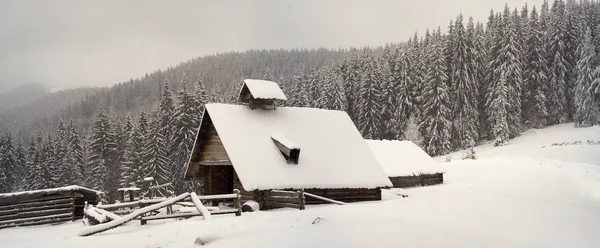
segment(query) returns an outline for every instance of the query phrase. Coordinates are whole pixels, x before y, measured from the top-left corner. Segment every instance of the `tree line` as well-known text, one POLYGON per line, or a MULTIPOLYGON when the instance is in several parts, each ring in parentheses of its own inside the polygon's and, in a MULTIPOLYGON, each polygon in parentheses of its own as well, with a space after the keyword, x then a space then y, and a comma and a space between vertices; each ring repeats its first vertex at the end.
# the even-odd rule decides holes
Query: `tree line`
POLYGON ((75 104, 70 105, 51 117, 43 117, 43 125, 36 126, 43 131, 14 138, 11 134, 4 135, 0 146, 0 191, 35 189, 75 183, 107 191, 112 197, 117 187, 141 185, 144 177, 152 176, 160 183, 173 183, 169 191, 177 192, 196 186, 183 181, 183 171, 192 147, 204 102, 236 103, 236 96, 243 78, 259 78, 278 82, 290 100, 279 104, 289 106, 323 108, 346 111, 365 139, 407 139, 415 141, 431 155, 442 155, 457 150, 471 151, 475 145, 490 141, 499 146, 508 144, 509 139, 528 129, 573 121, 579 127, 597 125, 600 121, 600 3, 555 0, 551 7, 547 1, 539 7, 511 9, 507 6, 501 11, 491 11, 486 23, 475 22, 460 15, 449 23, 445 32, 439 27, 420 36, 416 34, 407 41, 374 48, 357 48, 346 50, 267 50, 213 55, 195 59, 164 71, 159 71, 90 95, 75 104), (66 124, 61 119, 75 120, 66 124), (47 123, 54 123, 50 131, 47 123), (197 84, 198 79, 206 84, 197 84))
POLYGON ((114 120, 101 111, 96 115, 88 137, 82 137, 71 120, 67 125, 60 119, 55 134, 44 136, 39 131, 25 146, 20 142, 14 142, 12 136, 9 132, 0 139, 0 192, 7 192, 58 187, 75 184, 90 187, 107 193, 107 200, 117 199, 117 189, 123 187, 138 187, 147 191, 149 184, 144 182, 144 178, 153 177, 158 184, 172 183, 165 188, 163 194, 168 195, 185 191, 198 186, 191 182, 187 183, 183 181, 186 166, 200 120, 204 105, 208 100, 203 84, 199 81, 194 85, 183 82, 183 88, 173 96, 168 83, 163 86, 161 104, 152 112, 143 111, 134 119, 127 117, 124 121, 114 120))

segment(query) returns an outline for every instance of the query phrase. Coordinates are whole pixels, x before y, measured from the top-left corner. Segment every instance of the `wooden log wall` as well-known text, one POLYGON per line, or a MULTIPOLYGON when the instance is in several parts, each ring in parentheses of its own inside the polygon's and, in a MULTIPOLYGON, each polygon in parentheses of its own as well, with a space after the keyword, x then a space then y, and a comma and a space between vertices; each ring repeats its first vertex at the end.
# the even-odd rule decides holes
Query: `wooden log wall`
POLYGON ((438 173, 436 174, 426 174, 418 176, 412 176, 394 177, 390 177, 390 181, 393 183, 393 187, 400 188, 434 185, 443 183, 443 174, 438 173))
POLYGON ((21 226, 37 225, 55 223, 74 220, 77 216, 75 204, 76 203, 74 195, 63 195, 47 196, 26 200, 21 200, 17 202, 7 203, 1 203, 0 208, 0 229, 8 227, 21 226))
MULTIPOLYGON (((378 187, 374 189, 305 189, 306 192, 320 196, 338 201, 345 202, 373 201, 381 200, 381 191, 378 187)), ((323 204, 327 202, 314 198, 306 198, 306 204, 323 204)))
POLYGON ((271 190, 269 191, 263 191, 262 203, 261 206, 263 209, 282 208, 286 207, 291 208, 295 208, 301 210, 305 209, 306 200, 303 190, 297 191, 289 191, 271 190))

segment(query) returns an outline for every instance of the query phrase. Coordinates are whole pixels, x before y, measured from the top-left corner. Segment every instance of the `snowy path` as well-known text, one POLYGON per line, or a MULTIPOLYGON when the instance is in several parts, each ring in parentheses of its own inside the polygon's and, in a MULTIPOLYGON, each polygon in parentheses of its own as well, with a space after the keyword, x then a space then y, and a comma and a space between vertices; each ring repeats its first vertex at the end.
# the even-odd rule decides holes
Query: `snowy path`
POLYGON ((565 128, 540 132, 546 140, 535 139, 527 134, 511 143, 511 146, 495 149, 479 147, 479 159, 475 161, 456 160, 444 165, 448 172, 445 185, 408 189, 409 197, 403 198, 387 195, 391 200, 344 205, 310 206, 306 211, 282 210, 245 213, 241 216, 217 216, 210 222, 197 218, 181 221, 166 220, 153 222, 143 227, 136 222, 90 237, 79 237, 75 235, 83 228, 80 222, 49 226, 0 229, 1 247, 88 247, 91 243, 95 247, 193 247, 194 240, 198 237, 207 242, 206 247, 459 247, 600 247, 600 160, 594 160, 600 153, 600 146, 563 147, 557 148, 552 157, 541 156, 539 145, 555 139, 574 140, 581 139, 580 135, 600 140, 600 133, 591 132, 599 129, 589 129, 585 136, 581 129, 565 128), (311 225, 312 221, 318 217, 326 219, 326 223, 311 225), (550 132, 567 133, 554 136, 550 132))

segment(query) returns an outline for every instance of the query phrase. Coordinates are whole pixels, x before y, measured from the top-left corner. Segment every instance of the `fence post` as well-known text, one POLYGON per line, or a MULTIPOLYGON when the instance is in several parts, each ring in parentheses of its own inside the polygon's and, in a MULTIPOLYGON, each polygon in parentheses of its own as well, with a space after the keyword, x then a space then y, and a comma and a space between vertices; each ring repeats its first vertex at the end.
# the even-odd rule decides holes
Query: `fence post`
POLYGON ((240 191, 238 189, 234 189, 233 191, 236 195, 236 198, 234 200, 234 207, 237 209, 236 216, 241 216, 242 210, 241 204, 241 200, 240 191))
POLYGON ((301 188, 299 192, 298 190, 298 195, 300 207, 299 208, 300 210, 304 210, 304 205, 306 202, 305 203, 304 193, 304 189, 301 188))

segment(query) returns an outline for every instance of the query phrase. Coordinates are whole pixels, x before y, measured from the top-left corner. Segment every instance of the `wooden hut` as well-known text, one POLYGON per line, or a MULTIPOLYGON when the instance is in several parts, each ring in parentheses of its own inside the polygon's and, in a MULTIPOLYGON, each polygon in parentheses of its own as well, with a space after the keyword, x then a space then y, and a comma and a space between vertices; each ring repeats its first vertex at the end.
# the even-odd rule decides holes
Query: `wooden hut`
MULTIPOLYGON (((286 100, 285 96, 276 83, 262 80, 244 80, 239 99, 246 105, 206 104, 196 141, 186 172, 186 179, 203 181, 203 194, 225 194, 237 189, 241 191, 243 199, 258 201, 263 209, 272 197, 271 190, 299 190, 336 200, 348 202, 381 199, 380 187, 389 187, 391 183, 348 115, 342 111, 292 107, 275 107, 277 100, 286 100)), ((316 199, 306 199, 308 204, 322 202, 316 199)))
POLYGON ((446 171, 442 166, 419 147, 410 141, 386 140, 366 140, 368 145, 390 179, 394 187, 402 188, 407 187, 432 185, 443 183, 443 175, 446 171))
POLYGON ((30 191, 19 192, 0 194, 0 228, 16 226, 22 226, 46 224, 75 220, 83 217, 83 211, 85 203, 92 204, 98 204, 101 192, 75 185, 65 187, 30 191))

